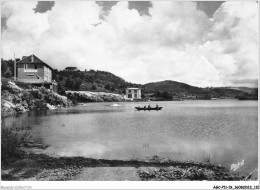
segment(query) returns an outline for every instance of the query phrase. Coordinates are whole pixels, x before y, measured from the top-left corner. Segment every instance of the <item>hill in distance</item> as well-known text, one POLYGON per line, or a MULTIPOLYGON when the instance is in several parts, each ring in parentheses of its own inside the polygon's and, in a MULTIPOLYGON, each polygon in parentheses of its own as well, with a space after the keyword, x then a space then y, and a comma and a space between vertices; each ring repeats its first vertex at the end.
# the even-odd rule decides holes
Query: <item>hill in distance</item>
POLYGON ((233 87, 217 87, 205 88, 201 88, 178 82, 169 80, 164 80, 166 81, 155 82, 146 84, 143 86, 144 90, 145 91, 152 92, 153 91, 157 92, 157 95, 161 93, 162 92, 170 94, 169 99, 171 95, 176 97, 176 100, 177 98, 184 99, 188 98, 189 99, 201 99, 222 98, 228 98, 249 99, 257 99, 258 97, 257 89, 250 88, 244 87, 237 88, 233 87))
MULTIPOLYGON (((82 91, 109 92, 121 94, 125 93, 125 89, 129 87, 137 87, 142 89, 142 97, 148 99, 153 98, 156 100, 172 100, 174 96, 176 99, 181 98, 187 99, 187 97, 193 99, 200 99, 223 98, 253 99, 258 99, 258 88, 236 87, 225 87, 205 88, 201 88, 193 86, 183 83, 175 81, 168 80, 157 82, 148 83, 143 85, 134 83, 128 82, 121 78, 109 72, 103 71, 88 70, 82 71, 75 71, 53 70, 53 77, 58 83, 58 92, 64 95, 66 90, 82 91)), ((8 59, 8 61, 1 59, 1 71, 2 77, 8 78, 12 78, 13 74, 13 61, 8 59)))
POLYGON ((141 85, 139 84, 134 84, 126 81, 120 77, 117 76, 109 72, 103 71, 98 71, 93 70, 85 71, 59 71, 55 70, 53 73, 53 77, 58 83, 58 90, 61 94, 65 92, 64 91, 68 90, 85 91, 106 92, 111 92, 120 94, 125 93, 125 89, 128 87, 141 87, 141 85))
POLYGON ((148 83, 144 85, 144 88, 151 90, 158 91, 165 91, 175 93, 197 93, 201 92, 202 88, 191 86, 187 84, 175 81, 167 80, 163 81, 150 83, 148 83))
POLYGON ((242 91, 246 93, 254 93, 259 89, 257 88, 242 87, 223 87, 221 88, 232 89, 242 91))

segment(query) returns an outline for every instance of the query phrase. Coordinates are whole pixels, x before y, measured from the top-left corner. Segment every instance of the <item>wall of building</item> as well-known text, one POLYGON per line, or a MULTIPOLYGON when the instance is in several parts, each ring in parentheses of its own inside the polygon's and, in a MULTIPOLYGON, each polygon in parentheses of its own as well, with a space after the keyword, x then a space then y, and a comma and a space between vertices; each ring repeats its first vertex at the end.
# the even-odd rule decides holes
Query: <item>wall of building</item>
POLYGON ((29 63, 28 65, 27 63, 27 68, 26 70, 24 64, 17 64, 17 78, 20 79, 26 79, 43 80, 44 78, 44 65, 42 64, 37 64, 37 68, 36 70, 35 67, 36 64, 33 64, 29 63), (40 78, 40 79, 38 78, 39 76, 40 78))
POLYGON ((126 89, 126 98, 129 99, 141 99, 141 90, 139 89, 126 89))
POLYGON ((44 81, 51 82, 52 80, 52 73, 51 69, 45 66, 44 67, 44 81))

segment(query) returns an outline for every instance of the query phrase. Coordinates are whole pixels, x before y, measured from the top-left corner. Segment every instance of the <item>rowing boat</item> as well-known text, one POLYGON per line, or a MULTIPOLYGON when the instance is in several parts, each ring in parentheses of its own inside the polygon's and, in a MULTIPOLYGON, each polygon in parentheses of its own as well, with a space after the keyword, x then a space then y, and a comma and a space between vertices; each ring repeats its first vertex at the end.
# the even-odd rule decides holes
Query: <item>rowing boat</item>
POLYGON ((144 111, 148 110, 148 111, 152 110, 156 110, 157 111, 162 109, 162 107, 152 107, 148 108, 147 106, 147 108, 141 107, 135 107, 136 109, 140 111, 140 110, 144 110, 144 111))

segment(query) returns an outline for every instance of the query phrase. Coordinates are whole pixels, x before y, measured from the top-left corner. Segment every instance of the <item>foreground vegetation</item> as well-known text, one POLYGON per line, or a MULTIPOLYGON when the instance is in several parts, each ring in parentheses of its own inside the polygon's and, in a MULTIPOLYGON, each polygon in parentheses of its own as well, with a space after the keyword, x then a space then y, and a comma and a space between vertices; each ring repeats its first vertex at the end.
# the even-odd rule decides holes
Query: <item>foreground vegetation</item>
POLYGON ((43 180, 52 181, 75 180, 77 175, 81 172, 83 168, 92 167, 135 167, 141 180, 215 180, 233 180, 233 181, 245 179, 245 176, 240 176, 236 173, 231 173, 223 167, 200 163, 168 161, 163 162, 153 161, 130 160, 126 161, 122 160, 116 160, 94 159, 82 157, 54 157, 43 154, 32 154, 25 154, 16 160, 12 159, 12 163, 3 162, 2 167, 2 180, 43 180))

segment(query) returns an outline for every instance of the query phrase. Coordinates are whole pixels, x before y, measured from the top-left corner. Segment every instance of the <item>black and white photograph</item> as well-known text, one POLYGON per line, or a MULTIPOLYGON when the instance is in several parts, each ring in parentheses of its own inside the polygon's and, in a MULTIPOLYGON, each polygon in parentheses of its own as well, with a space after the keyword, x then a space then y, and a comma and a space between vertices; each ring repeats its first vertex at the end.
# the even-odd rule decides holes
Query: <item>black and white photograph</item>
POLYGON ((15 1, 1 0, 1 189, 90 189, 119 189, 259 189, 258 176, 258 88, 259 66, 259 1, 157 1, 97 1, 69 0, 46 1, 24 0, 15 1))

